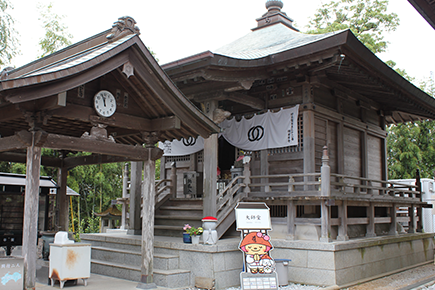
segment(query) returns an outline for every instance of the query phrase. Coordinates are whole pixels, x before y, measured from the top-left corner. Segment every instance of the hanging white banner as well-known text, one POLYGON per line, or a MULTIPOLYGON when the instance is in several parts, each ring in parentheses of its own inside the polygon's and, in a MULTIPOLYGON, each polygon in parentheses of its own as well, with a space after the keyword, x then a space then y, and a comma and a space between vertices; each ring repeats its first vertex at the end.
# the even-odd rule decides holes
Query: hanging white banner
POLYGON ((298 145, 298 119, 299 105, 295 106, 295 107, 287 109, 282 109, 276 113, 270 112, 255 116, 249 119, 243 118, 238 122, 234 119, 223 121, 220 125, 223 130, 222 136, 232 145, 238 148, 249 151, 254 151, 298 145))
MULTIPOLYGON (((298 119, 299 105, 292 108, 282 109, 276 113, 268 112, 260 115, 256 115, 249 119, 243 118, 238 122, 234 119, 223 121, 219 126, 225 130, 221 135, 232 145, 238 148, 248 151, 255 151, 265 149, 279 148, 298 145, 298 119)), ((204 140, 200 135, 196 140, 192 136, 186 140, 183 137, 179 142, 178 140, 162 142, 159 142, 159 146, 164 152, 164 156, 182 156, 192 154, 200 151, 204 149, 204 140)))
POLYGON ((196 137, 198 138, 189 137, 187 140, 183 138, 180 141, 176 140, 171 141, 159 142, 159 148, 164 151, 164 156, 180 156, 189 155, 195 153, 204 149, 204 139, 200 136, 196 137))

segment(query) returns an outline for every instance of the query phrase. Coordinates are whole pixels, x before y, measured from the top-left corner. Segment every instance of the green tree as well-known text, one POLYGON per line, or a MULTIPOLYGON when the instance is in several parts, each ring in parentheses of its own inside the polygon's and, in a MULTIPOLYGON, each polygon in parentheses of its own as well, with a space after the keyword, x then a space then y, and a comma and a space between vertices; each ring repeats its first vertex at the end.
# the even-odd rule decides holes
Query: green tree
POLYGON ((314 17, 310 20, 307 33, 314 34, 325 33, 339 30, 350 29, 357 38, 373 52, 377 53, 386 51, 388 42, 384 40, 383 33, 395 30, 399 24, 399 19, 396 13, 387 13, 388 0, 336 0, 323 5, 321 8, 317 9, 314 17))
POLYGON ((60 16, 56 14, 52 11, 53 6, 51 3, 47 6, 37 6, 40 13, 40 17, 38 19, 43 22, 43 27, 45 30, 45 34, 43 38, 40 38, 39 42, 42 52, 40 58, 44 57, 57 51, 62 48, 72 44, 71 40, 73 37, 67 30, 68 28, 62 23, 62 19, 66 16, 60 16))
MULTIPOLYGON (((387 147, 387 154, 389 175, 389 179, 404 179, 415 178, 416 169, 419 169, 421 177, 432 178, 435 170, 435 146, 433 142, 435 139, 435 120, 425 120, 421 121, 411 122, 392 125, 388 128, 387 147)), ((435 97, 435 87, 433 78, 424 80, 420 84, 421 89, 433 97, 435 97)), ((402 73, 407 76, 406 72, 403 69, 402 73)))
POLYGON ((8 0, 0 0, 0 65, 2 66, 10 63, 11 59, 19 52, 18 48, 19 44, 17 37, 18 34, 14 28, 14 20, 8 12, 8 9, 13 9, 13 7, 8 0))

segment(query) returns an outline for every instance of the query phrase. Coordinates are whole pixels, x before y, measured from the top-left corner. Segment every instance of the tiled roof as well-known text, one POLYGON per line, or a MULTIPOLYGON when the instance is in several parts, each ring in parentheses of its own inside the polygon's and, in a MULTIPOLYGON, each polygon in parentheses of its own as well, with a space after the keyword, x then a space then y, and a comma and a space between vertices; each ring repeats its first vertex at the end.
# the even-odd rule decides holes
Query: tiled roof
POLYGON ((313 43, 319 40, 330 37, 342 31, 338 31, 324 34, 305 34, 295 31, 280 23, 253 31, 237 40, 214 51, 213 53, 238 59, 245 59, 245 60, 262 58, 274 54, 313 43))

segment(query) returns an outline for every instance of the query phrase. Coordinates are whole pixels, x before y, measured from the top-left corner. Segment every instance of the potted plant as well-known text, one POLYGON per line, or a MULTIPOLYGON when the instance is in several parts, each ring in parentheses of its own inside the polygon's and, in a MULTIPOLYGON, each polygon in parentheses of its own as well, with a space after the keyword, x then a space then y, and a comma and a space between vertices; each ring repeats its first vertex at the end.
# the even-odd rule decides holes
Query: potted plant
POLYGON ((190 236, 191 240, 191 243, 194 244, 198 244, 200 236, 203 234, 203 228, 201 227, 196 227, 198 228, 193 227, 188 224, 185 224, 183 228, 185 232, 186 233, 183 233, 183 242, 184 240, 184 234, 188 233, 187 234, 190 236))

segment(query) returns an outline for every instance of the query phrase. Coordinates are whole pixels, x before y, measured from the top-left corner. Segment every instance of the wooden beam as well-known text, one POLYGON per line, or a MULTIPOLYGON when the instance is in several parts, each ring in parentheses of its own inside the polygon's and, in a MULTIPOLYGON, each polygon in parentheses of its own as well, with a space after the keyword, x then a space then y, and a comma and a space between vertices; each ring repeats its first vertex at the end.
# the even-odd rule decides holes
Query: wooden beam
MULTIPOLYGON (((133 160, 147 160, 149 157, 149 151, 143 147, 120 144, 89 138, 80 138, 51 134, 47 134, 46 141, 41 145, 45 148, 60 150, 65 150, 89 152, 106 155, 120 156, 130 158, 133 160)), ((157 161, 163 154, 163 151, 155 146, 150 152, 154 155, 150 157, 157 161)))
POLYGON ((31 133, 27 131, 21 131, 12 136, 0 138, 0 152, 11 151, 19 149, 24 149, 31 145, 32 139, 31 133))
POLYGON ((0 122, 5 122, 16 119, 24 117, 22 112, 14 105, 8 105, 10 106, 1 107, 0 110, 0 122))
MULTIPOLYGON (((26 163, 26 153, 8 152, 2 152, 4 153, 0 153, 0 161, 12 162, 21 163, 26 163)), ((62 160, 59 158, 48 156, 41 156, 41 165, 51 167, 62 167, 62 160)))
POLYGON ((227 95, 226 99, 238 103, 249 106, 250 107, 257 110, 261 110, 265 109, 265 104, 264 100, 259 99, 245 94, 234 92, 227 95))
POLYGON ((47 112, 50 115, 70 119, 79 120, 85 122, 92 122, 106 125, 116 127, 140 131, 162 131, 180 129, 181 125, 181 122, 179 118, 175 116, 153 119, 152 120, 131 115, 126 114, 116 113, 110 118, 105 118, 97 116, 94 109, 90 107, 71 104, 69 104, 65 107, 53 110, 47 112))
POLYGON ((125 157, 115 156, 101 155, 91 154, 93 155, 84 156, 72 157, 68 157, 63 160, 63 165, 64 167, 69 169, 73 168, 77 166, 88 165, 99 164, 112 163, 125 162, 132 161, 133 159, 125 157))

